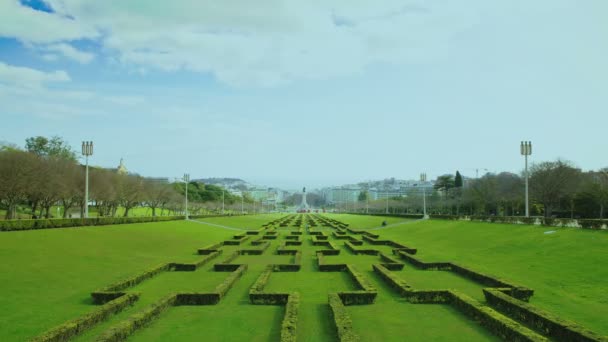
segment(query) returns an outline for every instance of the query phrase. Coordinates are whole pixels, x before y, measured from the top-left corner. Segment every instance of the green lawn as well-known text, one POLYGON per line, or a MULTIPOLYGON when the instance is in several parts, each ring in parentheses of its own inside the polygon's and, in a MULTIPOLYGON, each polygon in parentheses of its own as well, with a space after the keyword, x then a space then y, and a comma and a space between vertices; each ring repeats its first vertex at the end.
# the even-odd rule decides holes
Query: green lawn
MULTIPOLYGON (((197 222, 176 221, 89 228, 74 228, 0 233, 0 287, 6 295, 0 297, 0 341, 23 341, 97 307, 90 302, 90 292, 164 262, 176 261, 192 262, 203 258, 195 254, 196 249, 231 237, 239 232, 197 222)), ((325 216, 348 223, 354 228, 375 228, 385 219, 389 224, 404 223, 373 232, 418 249, 418 257, 426 261, 454 261, 535 289, 530 303, 565 318, 569 318, 598 333, 608 335, 607 269, 603 266, 608 260, 608 232, 449 221, 418 221, 368 216, 327 214, 325 216), (555 234, 543 234, 548 230, 557 230, 555 234)), ((268 263, 291 263, 292 256, 275 254, 277 246, 284 241, 290 229, 278 229, 279 236, 261 256, 240 256, 232 263, 247 263, 249 268, 217 306, 174 306, 148 327, 135 333, 130 341, 186 341, 201 339, 212 341, 233 340, 271 341, 279 339, 284 306, 249 305, 248 290, 268 263)), ((408 304, 371 271, 371 264, 380 262, 379 256, 354 255, 343 246, 343 240, 329 240, 341 249, 340 256, 325 256, 326 263, 348 263, 354 265, 378 290, 376 304, 347 307, 356 333, 365 341, 440 340, 489 341, 496 339, 488 331, 445 304, 408 304)), ((301 295, 298 328, 298 341, 335 341, 337 337, 327 303, 327 293, 356 289, 347 272, 318 272, 315 251, 324 247, 312 246, 311 235, 301 235, 303 245, 289 247, 302 250, 302 269, 298 272, 273 272, 265 291, 298 291, 301 295)), ((241 246, 223 246, 224 253, 210 263, 194 272, 166 272, 127 290, 142 293, 136 304, 75 340, 90 341, 107 329, 171 292, 188 291, 209 291, 229 276, 229 272, 213 272, 213 264, 225 260, 235 249, 254 248, 248 240, 241 246)), ((484 301, 480 285, 447 271, 422 271, 407 265, 397 275, 416 288, 427 289, 454 288, 480 301, 484 301)), ((266 215, 208 218, 203 221, 227 227, 257 229, 263 224, 285 215, 266 215)), ((365 248, 374 248, 389 253, 391 248, 364 244, 365 248)))

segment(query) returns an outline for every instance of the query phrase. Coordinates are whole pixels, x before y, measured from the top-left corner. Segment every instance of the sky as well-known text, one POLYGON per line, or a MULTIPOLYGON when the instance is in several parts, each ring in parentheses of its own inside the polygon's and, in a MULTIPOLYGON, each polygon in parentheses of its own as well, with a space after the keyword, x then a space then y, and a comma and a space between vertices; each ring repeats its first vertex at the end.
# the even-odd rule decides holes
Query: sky
POLYGON ((415 179, 424 171, 431 178, 458 170, 466 176, 500 171, 521 172, 524 158, 519 154, 519 141, 530 140, 533 144, 531 163, 565 158, 584 170, 607 167, 608 87, 608 0, 476 0, 378 1, 356 0, 265 1, 49 0, 22 1, 0 0, 0 140, 23 146, 27 136, 61 136, 77 149, 83 140, 95 141, 95 154, 89 159, 93 165, 116 166, 123 157, 128 170, 147 176, 178 177, 187 171, 192 178, 237 177, 257 184, 287 188, 317 187, 386 178, 415 179))

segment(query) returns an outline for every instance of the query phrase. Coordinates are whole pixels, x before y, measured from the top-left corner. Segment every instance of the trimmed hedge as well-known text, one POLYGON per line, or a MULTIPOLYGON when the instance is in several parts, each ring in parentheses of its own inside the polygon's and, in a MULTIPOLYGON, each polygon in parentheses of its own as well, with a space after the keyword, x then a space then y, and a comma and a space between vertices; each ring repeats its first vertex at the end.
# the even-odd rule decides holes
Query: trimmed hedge
POLYGON ((509 318, 504 316, 475 300, 457 291, 451 290, 449 292, 452 297, 450 303, 452 306, 467 316, 475 320, 494 334, 507 341, 532 341, 537 342, 544 341, 548 341, 548 339, 514 321, 509 318))
POLYGON ((178 293, 176 299, 176 301, 174 305, 179 306, 197 305, 195 306, 203 305, 214 305, 218 304, 221 298, 219 293, 178 293))
POLYGON ((106 320, 112 315, 116 314, 125 308, 131 305, 139 299, 139 294, 135 293, 130 293, 124 295, 105 304, 99 308, 78 318, 66 322, 32 339, 31 342, 58 342, 67 341, 90 329, 99 323, 106 320))
POLYGON ((249 294, 250 301, 252 304, 267 305, 283 305, 287 303, 289 295, 288 293, 267 293, 263 292, 264 289, 273 271, 274 265, 268 265, 260 275, 254 283, 250 289, 249 294))
POLYGON ((355 334, 352 325, 352 321, 341 299, 338 294, 328 294, 328 300, 330 308, 330 312, 338 333, 339 341, 344 342, 356 342, 360 341, 359 336, 355 334))
POLYGON ((225 245, 239 245, 248 240, 252 237, 248 235, 244 235, 238 237, 238 239, 236 234, 233 240, 227 240, 222 243, 225 245))
POLYGON ((171 267, 171 263, 164 263, 131 277, 107 286, 101 289, 94 291, 91 295, 95 304, 103 304, 107 302, 123 295, 120 291, 136 285, 157 275, 162 272, 169 271, 171 267))
POLYGON ((448 270, 448 271, 452 269, 452 264, 448 262, 430 262, 428 263, 414 257, 400 250, 396 250, 397 255, 407 262, 418 268, 426 270, 448 270))
POLYGON ((265 242, 262 244, 258 244, 262 247, 251 249, 242 249, 238 251, 240 255, 260 255, 264 253, 264 251, 268 249, 270 245, 270 242, 265 242))
POLYGON ((215 288, 214 292, 219 294, 220 298, 224 297, 224 296, 230 289, 234 284, 248 269, 248 265, 244 264, 245 265, 241 265, 234 271, 220 284, 215 288))
POLYGON ((510 289, 508 293, 510 295, 521 300, 528 301, 533 294, 534 290, 508 282, 497 277, 481 273, 451 262, 432 262, 428 263, 409 255, 402 251, 398 250, 395 252, 404 260, 418 268, 426 270, 432 270, 451 271, 469 279, 489 287, 506 288, 510 289))
POLYGON ((404 268, 404 264, 381 252, 379 254, 383 266, 392 271, 396 271, 401 270, 404 268))
POLYGON ((358 272, 355 267, 351 265, 347 265, 346 270, 351 276, 356 286, 362 290, 356 291, 352 291, 340 292, 338 293, 344 305, 363 304, 371 304, 374 302, 377 295, 377 291, 375 287, 371 285, 371 284, 362 274, 358 272))
POLYGON ((210 254, 216 251, 223 246, 223 242, 218 242, 220 243, 213 244, 200 249, 198 249, 197 253, 200 255, 205 255, 210 254))
POLYGON ((61 218, 53 219, 41 219, 9 220, 0 220, 0 231, 10 231, 31 230, 42 229, 65 228, 91 226, 115 225, 124 224, 154 222, 160 222, 180 220, 184 220, 185 216, 157 216, 155 217, 114 217, 82 218, 77 218, 65 219, 61 218))
POLYGON ((281 326, 281 342, 295 342, 297 339, 297 329, 298 313, 300 302, 300 297, 298 292, 289 294, 285 310, 285 314, 281 326))
POLYGON ((317 251, 316 256, 317 254, 317 258, 319 271, 330 272, 340 272, 346 270, 347 266, 346 264, 326 264, 324 258, 324 253, 320 251, 317 251))
POLYGON ((206 256, 206 257, 199 261, 195 263, 172 263, 170 264, 170 268, 175 271, 194 271, 200 267, 206 264, 210 261, 219 256, 224 251, 220 250, 218 250, 206 256))
POLYGON ((446 215, 430 215, 430 219, 454 220, 473 221, 477 221, 493 223, 524 224, 563 227, 568 227, 588 229, 603 230, 608 229, 608 220, 594 219, 577 219, 555 218, 536 217, 508 216, 468 216, 446 215))
POLYGON ((143 310, 132 315, 125 320, 120 322, 107 330, 98 337, 95 341, 102 342, 116 342, 125 340, 137 330, 148 324, 160 316, 165 311, 176 303, 177 295, 175 294, 171 294, 164 297, 143 310))
POLYGON ((372 255, 377 255, 381 252, 380 251, 373 249, 358 248, 355 246, 349 241, 345 241, 344 245, 352 252, 357 255, 359 254, 372 255))
POLYGON ((541 310, 529 304, 511 297, 498 289, 483 289, 484 295, 488 304, 500 312, 518 321, 522 322, 528 326, 545 335, 560 341, 582 341, 586 342, 597 341, 608 341, 608 338, 596 334, 575 323, 561 319, 547 312, 541 310))
POLYGON ((487 328, 494 334, 508 341, 546 341, 546 339, 527 328, 487 307, 465 295, 453 290, 439 290, 425 291, 412 289, 408 284, 381 265, 373 265, 374 270, 389 286, 397 291, 401 296, 406 298, 410 303, 427 304, 449 304, 466 315, 475 320, 487 328))

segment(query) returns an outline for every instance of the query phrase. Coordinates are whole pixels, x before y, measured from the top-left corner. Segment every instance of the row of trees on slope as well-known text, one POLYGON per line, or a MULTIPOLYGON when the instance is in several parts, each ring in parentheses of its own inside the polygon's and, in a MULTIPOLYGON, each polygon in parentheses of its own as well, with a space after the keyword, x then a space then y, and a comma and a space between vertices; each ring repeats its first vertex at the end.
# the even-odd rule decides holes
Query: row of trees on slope
MULTIPOLYGON (((551 216, 574 218, 605 218, 608 205, 608 168, 592 171, 584 172, 565 160, 536 163, 530 168, 529 191, 530 195, 531 215, 551 216)), ((495 173, 488 173, 479 178, 464 179, 457 170, 456 174, 447 174, 440 176, 435 180, 434 191, 427 192, 427 212, 437 214, 488 215, 518 216, 525 214, 525 176, 507 172, 495 173)), ((382 212, 389 208, 389 212, 409 213, 422 213, 422 191, 413 191, 406 197, 398 197, 366 203, 360 199, 355 209, 359 211, 368 210, 382 212)))
MULTIPOLYGON (((76 154, 64 140, 58 137, 48 139, 44 137, 33 137, 26 140, 25 151, 14 145, 5 145, 0 147, 0 208, 6 210, 5 219, 17 218, 17 209, 25 207, 32 217, 52 217, 51 207, 61 206, 64 218, 69 216, 70 212, 79 211, 82 218, 85 206, 85 167, 78 163, 76 154)), ((116 216, 120 207, 122 215, 127 216, 133 208, 143 206, 151 208, 153 215, 162 214, 166 211, 183 212, 185 183, 171 184, 133 174, 119 174, 113 169, 89 167, 89 200, 96 208, 99 216, 116 216)), ((189 188, 190 211, 195 213, 206 207, 219 208, 218 203, 209 206, 209 202, 221 202, 223 188, 191 181, 189 188)), ((226 191, 225 201, 229 208, 238 200, 226 191)), ((246 198, 243 202, 250 203, 252 199, 246 198)))

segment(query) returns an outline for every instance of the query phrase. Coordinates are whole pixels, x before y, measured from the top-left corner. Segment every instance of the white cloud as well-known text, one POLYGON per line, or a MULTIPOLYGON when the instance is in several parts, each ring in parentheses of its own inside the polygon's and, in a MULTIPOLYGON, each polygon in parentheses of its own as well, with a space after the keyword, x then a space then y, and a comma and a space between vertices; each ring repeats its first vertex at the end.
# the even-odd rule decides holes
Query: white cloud
POLYGON ((66 72, 61 70, 59 71, 47 72, 25 67, 21 67, 9 65, 2 62, 0 62, 0 84, 4 84, 10 86, 22 88, 32 88, 41 87, 44 83, 59 82, 65 82, 70 81, 70 77, 66 72))
MULTIPOLYGON (((403 63, 420 62, 445 55, 445 47, 452 36, 474 24, 482 0, 472 0, 468 6, 444 1, 438 2, 388 0, 375 2, 346 0, 296 2, 272 0, 264 1, 235 0, 225 2, 211 1, 149 1, 135 5, 131 1, 47 0, 55 13, 42 13, 20 5, 16 1, 6 2, 0 7, 0 12, 13 19, 0 24, 0 35, 15 37, 23 41, 36 44, 62 42, 85 38, 98 38, 105 52, 135 69, 152 68, 169 71, 182 70, 214 74, 220 81, 234 85, 274 85, 298 79, 319 79, 357 73, 373 63, 403 63)), ((88 62, 93 56, 63 43, 50 46, 53 50, 82 63, 88 62)))
POLYGON ((9 37, 14 37, 26 43, 53 43, 55 42, 98 37, 100 33, 85 22, 76 18, 38 11, 22 5, 16 0, 4 0, 0 2, 0 36, 9 37))
POLYGON ((76 61, 81 64, 86 64, 90 62, 94 59, 95 55, 90 53, 84 52, 81 51, 68 44, 64 43, 60 43, 58 44, 54 44, 43 46, 42 49, 43 51, 48 52, 59 53, 68 58, 76 61))

